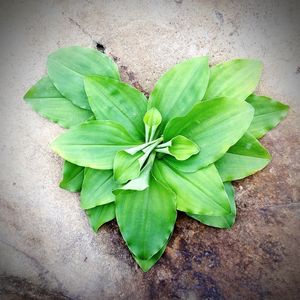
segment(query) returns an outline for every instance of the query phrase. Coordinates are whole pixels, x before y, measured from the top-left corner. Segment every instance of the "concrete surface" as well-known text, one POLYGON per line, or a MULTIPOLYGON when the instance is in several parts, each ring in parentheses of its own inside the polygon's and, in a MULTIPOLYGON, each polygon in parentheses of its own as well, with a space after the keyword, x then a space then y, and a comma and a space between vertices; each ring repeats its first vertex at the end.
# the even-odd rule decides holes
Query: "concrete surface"
POLYGON ((299 103, 300 69, 299 1, 189 1, 185 0, 167 1, 11 1, 1 1, 0 12, 1 44, 0 59, 1 76, 0 81, 0 126, 1 130, 0 145, 0 225, 0 294, 1 299, 31 298, 36 299, 134 299, 299 299, 300 294, 299 179, 299 133, 300 107, 299 103), (79 207, 78 195, 61 190, 58 186, 62 163, 61 159, 51 152, 47 145, 63 130, 33 112, 22 100, 24 92, 44 74, 47 55, 59 47, 73 44, 95 47, 95 41, 104 45, 106 53, 114 56, 122 72, 123 78, 148 93, 163 71, 182 59, 198 55, 209 55, 212 64, 236 57, 254 57, 262 60, 265 67, 259 91, 290 104, 291 110, 287 119, 262 140, 273 155, 273 161, 266 169, 252 177, 234 184, 237 194, 238 218, 233 230, 220 230, 207 227, 179 214, 174 235, 162 259, 150 272, 143 274, 130 256, 121 238, 115 222, 105 226, 97 235, 93 233, 84 214, 79 207))

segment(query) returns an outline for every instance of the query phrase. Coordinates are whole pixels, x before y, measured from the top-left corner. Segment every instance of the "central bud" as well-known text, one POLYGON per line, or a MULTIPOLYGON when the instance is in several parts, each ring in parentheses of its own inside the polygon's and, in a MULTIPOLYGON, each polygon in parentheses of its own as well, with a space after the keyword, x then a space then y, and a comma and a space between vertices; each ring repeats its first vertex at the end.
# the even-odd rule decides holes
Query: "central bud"
POLYGON ((113 168, 114 172, 114 178, 117 183, 117 189, 126 189, 143 190, 148 187, 150 177, 150 173, 157 153, 161 155, 168 155, 172 156, 178 161, 187 159, 191 156, 198 153, 199 149, 198 145, 187 138, 183 136, 179 135, 164 143, 163 142, 163 136, 158 137, 158 132, 157 130, 161 123, 162 117, 159 111, 154 107, 147 111, 143 119, 145 126, 145 143, 131 148, 119 151, 115 156, 113 168))

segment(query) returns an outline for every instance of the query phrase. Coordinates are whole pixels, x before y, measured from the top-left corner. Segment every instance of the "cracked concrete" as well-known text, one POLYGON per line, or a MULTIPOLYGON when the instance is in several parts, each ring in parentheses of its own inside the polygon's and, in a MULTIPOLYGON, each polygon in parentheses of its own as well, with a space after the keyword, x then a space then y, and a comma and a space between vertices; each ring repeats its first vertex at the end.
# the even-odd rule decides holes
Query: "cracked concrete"
POLYGON ((0 5, 1 50, 0 59, 1 74, 0 119, 1 134, 0 155, 0 294, 2 299, 129 299, 298 299, 300 293, 299 250, 300 246, 299 227, 300 206, 299 201, 299 159, 300 107, 299 103, 300 63, 299 1, 140 1, 136 0, 118 1, 2 1, 0 5), (22 100, 24 92, 44 74, 47 55, 59 47, 74 45, 96 47, 97 42, 102 50, 113 57, 119 66, 123 79, 148 94, 159 76, 173 64, 191 56, 209 55, 211 64, 237 57, 253 57, 263 60, 264 71, 258 91, 289 104, 291 108, 288 118, 262 140, 273 156, 272 163, 261 172, 235 184, 238 219, 232 230, 222 230, 206 227, 180 214, 173 236, 162 259, 150 272, 142 274, 129 254, 114 222, 107 225, 96 235, 91 230, 84 214, 79 207, 78 195, 58 189, 62 160, 50 151, 48 144, 63 130, 34 113, 22 100))

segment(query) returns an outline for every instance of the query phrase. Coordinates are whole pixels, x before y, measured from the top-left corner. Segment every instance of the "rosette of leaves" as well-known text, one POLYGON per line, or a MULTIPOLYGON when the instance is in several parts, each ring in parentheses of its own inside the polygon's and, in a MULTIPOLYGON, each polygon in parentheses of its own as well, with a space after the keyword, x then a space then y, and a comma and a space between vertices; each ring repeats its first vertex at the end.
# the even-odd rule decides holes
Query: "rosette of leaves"
POLYGON ((207 57, 196 57, 175 65, 159 79, 148 99, 140 91, 121 81, 117 66, 108 56, 95 50, 78 47, 61 48, 48 56, 47 74, 26 93, 24 99, 41 115, 69 130, 59 136, 51 145, 52 149, 64 159, 63 176, 60 187, 73 192, 80 192, 80 207, 85 210, 93 230, 97 231, 103 224, 116 218, 123 238, 137 263, 145 271, 149 270, 159 259, 165 250, 173 230, 178 210, 204 224, 220 228, 229 228, 235 223, 236 211, 232 181, 244 178, 264 168, 271 161, 271 156, 258 140, 279 123, 287 114, 288 106, 268 97, 255 95, 254 91, 261 77, 262 65, 258 60, 237 59, 209 67, 207 57))

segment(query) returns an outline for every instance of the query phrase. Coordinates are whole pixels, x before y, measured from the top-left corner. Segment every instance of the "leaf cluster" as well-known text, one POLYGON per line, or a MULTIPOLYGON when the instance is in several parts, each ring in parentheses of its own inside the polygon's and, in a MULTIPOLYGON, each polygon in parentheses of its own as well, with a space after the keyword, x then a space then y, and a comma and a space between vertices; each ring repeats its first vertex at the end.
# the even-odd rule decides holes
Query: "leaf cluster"
POLYGON ((47 75, 35 84, 23 98, 39 114, 69 130, 61 134, 51 145, 52 149, 64 159, 63 176, 59 186, 72 192, 80 192, 80 205, 86 212, 91 225, 95 232, 105 223, 116 218, 122 235, 135 260, 144 271, 149 270, 159 259, 165 250, 174 228, 178 210, 204 224, 220 228, 229 228, 235 223, 236 211, 232 181, 244 178, 264 168, 271 161, 271 156, 258 139, 278 124, 287 114, 288 106, 270 98, 253 94, 261 77, 262 67, 261 61, 247 59, 235 59, 209 68, 208 57, 196 57, 177 64, 165 73, 158 81, 148 99, 140 91, 121 81, 117 66, 108 56, 95 50, 76 46, 60 49, 49 55, 47 63, 47 75))

